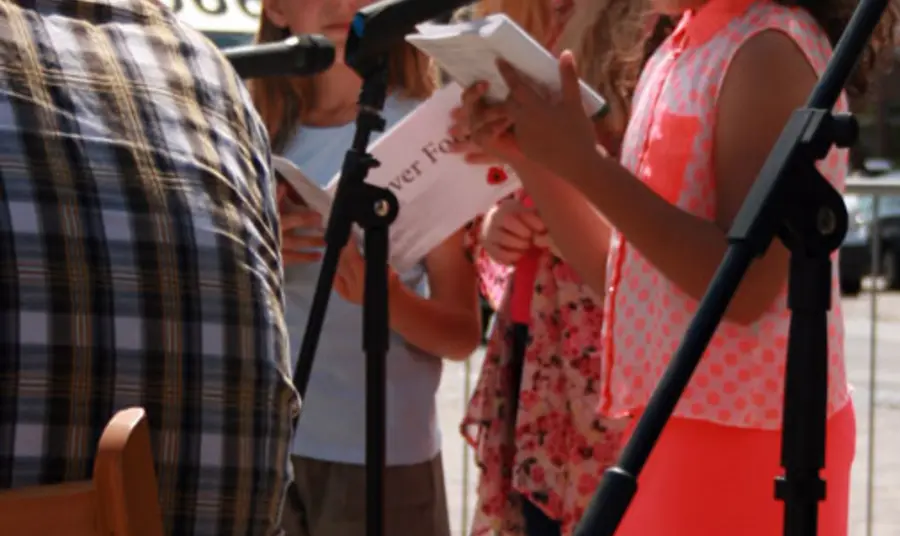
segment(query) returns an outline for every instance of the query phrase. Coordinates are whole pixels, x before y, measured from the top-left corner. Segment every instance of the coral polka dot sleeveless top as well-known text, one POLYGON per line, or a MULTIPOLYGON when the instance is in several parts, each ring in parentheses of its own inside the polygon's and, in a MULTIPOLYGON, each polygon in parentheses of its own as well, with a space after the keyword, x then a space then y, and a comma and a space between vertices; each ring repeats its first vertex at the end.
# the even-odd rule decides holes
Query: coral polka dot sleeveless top
MULTIPOLYGON (((740 47, 752 37, 767 30, 782 31, 794 40, 820 76, 832 51, 827 38, 807 12, 757 0, 712 0, 697 11, 686 13, 675 31, 650 60, 641 77, 633 105, 633 113, 624 141, 621 163, 673 205, 706 220, 715 219, 716 180, 713 169, 712 148, 717 100, 728 66, 740 47)), ((609 416, 620 416, 644 408, 696 312, 698 302, 684 293, 643 257, 621 233, 614 232, 608 265, 609 283, 605 306, 603 371, 600 412, 609 416)), ((773 430, 781 427, 784 377, 789 319, 785 289, 766 314, 748 327, 723 321, 676 409, 676 416, 706 420, 725 425, 773 430)), ((835 262, 832 306, 829 316, 829 416, 848 403, 849 393, 843 359, 844 333, 835 262)), ((847 151, 833 150, 818 169, 842 191, 847 168, 847 151)), ((771 91, 762 80, 760 91, 771 91)))

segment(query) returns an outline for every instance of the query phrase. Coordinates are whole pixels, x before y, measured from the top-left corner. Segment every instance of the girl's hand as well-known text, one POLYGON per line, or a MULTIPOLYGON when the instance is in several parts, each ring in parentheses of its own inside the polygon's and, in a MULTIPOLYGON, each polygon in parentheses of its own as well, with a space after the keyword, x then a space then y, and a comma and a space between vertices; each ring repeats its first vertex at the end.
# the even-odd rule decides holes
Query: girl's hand
POLYGON ((528 249, 532 248, 534 237, 546 233, 546 228, 534 210, 524 207, 519 201, 510 199, 501 202, 487 213, 482 225, 482 243, 486 253, 496 262, 506 265, 514 265, 528 249))
POLYGON ((334 290, 345 300, 354 304, 361 305, 363 300, 365 275, 365 262, 353 237, 342 250, 335 275, 334 290))
POLYGON ((561 91, 557 96, 534 82, 505 62, 498 62, 499 69, 510 89, 510 94, 504 105, 507 116, 512 119, 515 144, 528 159, 537 163, 563 179, 573 176, 573 171, 581 167, 586 160, 598 151, 594 124, 584 111, 578 74, 574 58, 570 51, 564 51, 559 60, 561 91))
POLYGON ((281 239, 283 264, 288 265, 316 262, 320 260, 325 243, 320 215, 302 204, 302 200, 297 197, 295 191, 288 185, 279 181, 276 188, 278 209, 281 221, 281 239))
POLYGON ((563 258, 562 252, 561 252, 548 232, 545 232, 541 234, 536 234, 533 239, 533 243, 536 247, 550 251, 552 254, 561 259, 563 258))
POLYGON ((454 141, 450 144, 450 152, 462 154, 466 162, 470 164, 480 165, 492 165, 504 163, 501 159, 487 152, 471 140, 470 125, 470 120, 467 111, 464 107, 460 106, 455 108, 451 112, 451 117, 452 123, 448 133, 454 141))
MULTIPOLYGON (((345 301, 362 306, 364 298, 365 276, 366 267, 365 260, 360 252, 358 244, 353 237, 342 250, 335 276, 333 288, 345 301)), ((388 275, 390 279, 396 278, 396 273, 389 268, 388 275)))
POLYGON ((458 141, 454 146, 454 151, 466 153, 470 162, 477 163, 494 163, 498 161, 513 164, 522 160, 522 154, 510 132, 511 120, 503 105, 490 105, 483 99, 488 87, 485 82, 479 82, 464 91, 462 98, 462 105, 453 112, 453 126, 449 132, 458 141))

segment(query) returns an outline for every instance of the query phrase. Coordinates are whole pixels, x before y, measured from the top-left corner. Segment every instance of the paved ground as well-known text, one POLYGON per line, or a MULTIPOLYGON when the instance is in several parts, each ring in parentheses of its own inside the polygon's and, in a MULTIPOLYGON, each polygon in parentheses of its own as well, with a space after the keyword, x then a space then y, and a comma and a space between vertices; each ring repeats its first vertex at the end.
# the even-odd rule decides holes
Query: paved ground
MULTIPOLYGON (((870 295, 844 300, 847 331, 846 350, 850 379, 854 386, 858 425, 857 454, 854 466, 850 529, 851 536, 900 536, 900 293, 878 293, 878 303, 874 395, 870 386, 871 346, 870 295), (874 402, 874 425, 873 458, 869 458, 870 396, 874 402), (871 524, 867 530, 869 486, 871 481, 871 524)), ((465 520, 471 517, 475 473, 470 457, 464 461, 463 443, 456 432, 465 400, 466 366, 461 363, 447 366, 440 393, 440 417, 444 432, 444 456, 453 534, 464 536, 465 520), (462 470, 468 465, 469 471, 462 470)), ((481 358, 480 352, 469 361, 469 377, 474 383, 481 358)))

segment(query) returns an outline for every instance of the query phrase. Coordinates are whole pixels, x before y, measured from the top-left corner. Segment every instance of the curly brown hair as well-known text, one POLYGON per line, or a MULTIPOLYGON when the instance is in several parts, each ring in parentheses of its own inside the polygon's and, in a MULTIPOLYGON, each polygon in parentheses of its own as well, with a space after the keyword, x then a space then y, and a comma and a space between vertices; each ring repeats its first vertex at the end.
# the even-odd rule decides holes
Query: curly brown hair
MULTIPOLYGON (((865 50, 847 86, 848 95, 852 98, 858 98, 865 95, 874 78, 887 69, 892 63, 896 32, 900 16, 900 7, 897 0, 890 0, 887 8, 865 50)), ((833 46, 835 46, 846 28, 860 0, 773 0, 779 4, 790 7, 799 7, 805 9, 824 30, 833 46)))

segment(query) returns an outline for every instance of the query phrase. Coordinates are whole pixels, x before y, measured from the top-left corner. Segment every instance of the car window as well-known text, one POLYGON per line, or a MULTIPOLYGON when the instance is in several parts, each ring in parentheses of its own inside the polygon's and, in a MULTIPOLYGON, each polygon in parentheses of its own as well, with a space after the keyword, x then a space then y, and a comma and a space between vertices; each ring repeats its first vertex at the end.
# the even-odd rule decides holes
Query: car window
MULTIPOLYGON (((872 214, 873 200, 873 196, 847 196, 846 201, 848 212, 869 216, 872 214)), ((900 214, 900 197, 896 196, 884 196, 880 198, 879 207, 879 213, 883 215, 895 215, 900 214)))
POLYGON ((892 196, 883 196, 880 201, 880 211, 887 212, 894 214, 900 212, 900 197, 892 196))
POLYGON ((222 49, 249 44, 252 42, 254 35, 246 33, 214 32, 204 32, 207 37, 218 47, 222 49))

